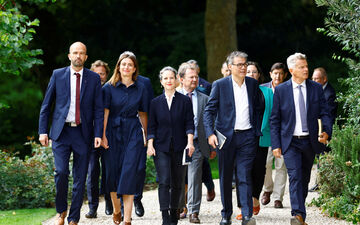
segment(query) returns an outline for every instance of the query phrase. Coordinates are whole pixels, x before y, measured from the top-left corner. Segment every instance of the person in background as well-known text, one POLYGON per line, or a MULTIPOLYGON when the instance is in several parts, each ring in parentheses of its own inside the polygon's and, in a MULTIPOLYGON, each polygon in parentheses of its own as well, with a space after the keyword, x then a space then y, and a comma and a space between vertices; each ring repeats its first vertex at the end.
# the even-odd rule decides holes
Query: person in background
MULTIPOLYGON (((90 152, 88 169, 87 186, 87 193, 89 208, 89 212, 84 216, 87 218, 97 218, 97 211, 99 203, 99 193, 103 193, 105 181, 105 168, 103 154, 104 149, 101 147, 95 148, 90 152), (99 187, 100 165, 100 157, 101 159, 101 191, 99 192, 99 187)), ((106 63, 101 60, 96 60, 91 66, 90 70, 98 74, 100 78, 101 85, 104 85, 107 80, 107 77, 110 72, 110 69, 107 63, 106 63)), ((104 194, 105 202, 105 215, 111 215, 113 211, 110 195, 108 194, 104 194)))
POLYGON ((212 85, 212 84, 207 81, 199 76, 200 72, 200 68, 196 60, 191 59, 186 62, 196 67, 197 73, 199 77, 199 80, 197 90, 209 96, 211 91, 212 85))
POLYGON ((202 176, 203 159, 208 158, 213 158, 217 155, 215 151, 211 151, 206 139, 203 121, 203 112, 209 97, 206 95, 196 90, 198 83, 198 75, 196 69, 193 65, 187 63, 182 65, 179 69, 178 73, 183 87, 179 92, 191 98, 194 115, 195 130, 194 133, 194 144, 195 150, 192 157, 192 162, 188 166, 188 187, 187 198, 189 217, 189 223, 200 223, 199 215, 202 195, 202 180, 198 178, 202 176))
POLYGON ((103 107, 100 78, 96 73, 84 68, 84 64, 87 58, 87 48, 82 42, 75 42, 70 47, 68 57, 71 64, 70 66, 54 70, 49 82, 40 111, 39 122, 39 141, 44 146, 49 146, 49 138, 51 138, 55 167, 55 175, 56 197, 55 201, 57 214, 55 225, 63 225, 67 216, 68 202, 68 184, 70 155, 73 154, 73 188, 71 204, 68 219, 69 225, 77 225, 80 219, 80 214, 85 188, 86 175, 88 167, 88 156, 92 149, 100 147, 101 141, 101 135, 103 128, 103 107), (50 134, 48 136, 48 126, 50 117, 50 113, 53 105, 54 105, 50 134))
POLYGON ((287 169, 289 178, 289 187, 292 217, 290 221, 291 225, 305 225, 306 215, 305 201, 308 193, 308 185, 310 180, 311 170, 314 162, 315 154, 323 152, 326 144, 332 132, 331 120, 321 85, 308 79, 308 66, 306 56, 300 53, 296 53, 287 57, 287 64, 292 77, 291 79, 276 87, 273 99, 273 108, 270 119, 271 144, 274 156, 278 158, 283 155, 287 169), (319 134, 318 119, 322 119, 323 128, 323 132, 319 134))
POLYGON ((141 161, 144 145, 144 134, 146 137, 147 127, 147 122, 148 98, 146 88, 142 83, 137 81, 138 69, 138 63, 134 54, 127 51, 120 55, 111 78, 103 87, 104 109, 104 121, 103 146, 106 150, 104 154, 106 173, 106 192, 110 193, 114 209, 113 218, 114 224, 120 224, 122 220, 121 211, 120 197, 122 197, 124 204, 124 225, 131 225, 131 220, 132 206, 134 199, 134 195, 141 192, 141 185, 136 177, 140 176, 138 168, 141 161))
POLYGON ((185 176, 185 167, 182 163, 182 159, 185 149, 188 149, 188 155, 191 157, 194 151, 193 137, 194 135, 194 117, 191 100, 187 97, 175 91, 175 83, 177 71, 171 67, 167 66, 160 71, 159 78, 164 90, 163 94, 153 99, 150 106, 148 136, 148 147, 147 152, 148 156, 154 156, 154 161, 157 173, 158 183, 159 184, 158 191, 160 210, 162 214, 162 225, 176 225, 178 222, 178 213, 180 196, 185 176))
MULTIPOLYGON (((271 201, 270 197, 272 193, 274 202, 274 208, 283 208, 283 203, 282 205, 283 198, 285 191, 286 182, 287 178, 287 172, 283 156, 274 159, 272 152, 271 145, 268 150, 266 166, 266 171, 263 190, 264 191, 261 200, 262 205, 266 205, 271 201), (273 161, 275 161, 275 178, 273 181, 272 175, 272 171, 273 161)), ((276 87, 280 84, 283 83, 287 75, 286 67, 283 63, 277 62, 272 65, 270 72, 271 81, 267 83, 261 85, 272 89, 274 93, 276 87)))
POLYGON ((230 54, 227 59, 231 75, 214 82, 209 101, 204 112, 204 125, 209 144, 215 149, 219 143, 216 134, 220 133, 227 138, 222 148, 217 152, 218 158, 221 196, 223 208, 221 212, 222 216, 220 225, 227 225, 231 224, 232 206, 232 175, 235 166, 236 170, 237 189, 239 189, 240 203, 242 207, 242 225, 252 225, 256 224, 256 220, 252 217, 253 213, 253 207, 251 198, 252 192, 252 188, 251 169, 256 155, 258 139, 261 134, 260 111, 260 103, 259 99, 260 89, 257 81, 246 76, 247 64, 247 53, 236 51, 230 54))
MULTIPOLYGON (((328 79, 327 74, 325 69, 321 67, 319 67, 313 70, 312 80, 322 85, 324 92, 325 99, 327 103, 329 111, 331 118, 332 126, 333 124, 334 126, 337 113, 337 109, 336 94, 335 90, 328 81, 328 79)), ((309 192, 313 192, 318 190, 319 188, 318 184, 316 179, 314 186, 309 189, 309 192)), ((331 150, 329 146, 326 146, 326 150, 327 152, 331 150)), ((317 166, 319 170, 320 165, 317 162, 317 166)))
POLYGON ((227 62, 225 61, 222 65, 221 70, 221 74, 222 72, 223 77, 226 77, 230 75, 231 73, 231 71, 229 70, 227 62))
MULTIPOLYGON (((256 154, 253 166, 251 171, 252 183, 253 214, 256 215, 260 212, 260 206, 259 197, 263 187, 266 169, 266 162, 268 151, 269 146, 271 145, 270 136, 270 128, 269 119, 271 114, 273 98, 273 93, 271 89, 263 86, 259 86, 261 93, 259 100, 260 100, 262 107, 262 122, 261 131, 263 135, 260 137, 256 154)), ((264 81, 264 76, 260 67, 258 63, 249 61, 248 63, 247 72, 246 76, 251 77, 255 79, 260 82, 264 81)), ((242 214, 239 214, 235 219, 242 220, 242 214)))

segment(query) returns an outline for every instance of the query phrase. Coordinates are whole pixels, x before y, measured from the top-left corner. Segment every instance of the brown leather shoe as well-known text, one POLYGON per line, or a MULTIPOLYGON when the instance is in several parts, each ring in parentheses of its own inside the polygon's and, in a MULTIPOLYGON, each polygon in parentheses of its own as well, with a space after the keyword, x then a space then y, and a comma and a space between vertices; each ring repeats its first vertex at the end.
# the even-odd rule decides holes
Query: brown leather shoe
POLYGON ((189 218, 189 222, 192 223, 200 223, 200 219, 198 217, 198 213, 192 213, 194 214, 190 214, 189 218))
POLYGON ((307 225, 307 223, 305 223, 301 215, 297 215, 293 217, 292 217, 290 222, 291 224, 292 225, 307 225))
POLYGON ((264 205, 267 205, 270 201, 270 195, 273 193, 271 192, 264 192, 261 199, 261 203, 264 205))
POLYGON ((207 192, 207 201, 213 201, 215 197, 216 193, 215 195, 215 190, 213 189, 207 192))
POLYGON ((283 208, 283 205, 281 201, 279 200, 275 200, 274 204, 274 208, 283 208))
POLYGON ((131 225, 131 222, 124 222, 124 225, 131 225))
POLYGON ((65 212, 59 213, 57 214, 56 218, 55 225, 64 225, 66 216, 67 216, 67 211, 63 211, 65 212))
POLYGON ((77 225, 79 223, 72 221, 70 221, 69 225, 77 225))

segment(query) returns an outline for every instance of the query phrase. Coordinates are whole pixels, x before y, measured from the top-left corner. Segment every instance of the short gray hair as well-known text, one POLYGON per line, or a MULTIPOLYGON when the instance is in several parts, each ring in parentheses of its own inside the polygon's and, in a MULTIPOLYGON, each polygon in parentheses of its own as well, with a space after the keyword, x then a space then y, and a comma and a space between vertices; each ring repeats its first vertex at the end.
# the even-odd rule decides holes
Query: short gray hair
POLYGON ((228 65, 233 64, 233 61, 235 57, 245 58, 247 62, 248 55, 244 52, 238 51, 232 51, 234 52, 230 53, 226 60, 226 61, 228 65))
POLYGON ((176 78, 176 76, 177 72, 174 68, 170 66, 167 66, 162 69, 161 70, 159 74, 159 78, 161 82, 162 78, 163 75, 165 73, 163 72, 170 71, 174 73, 175 80, 176 78))
POLYGON ((327 77, 327 75, 326 70, 322 67, 317 67, 319 68, 315 68, 314 71, 315 73, 315 71, 319 71, 320 72, 322 77, 327 77))
POLYGON ((196 66, 195 67, 195 69, 198 74, 200 72, 200 68, 196 60, 192 59, 188 60, 186 63, 196 66))
POLYGON ((180 78, 183 78, 184 77, 187 70, 188 69, 196 70, 195 71, 197 74, 197 66, 196 68, 195 64, 192 64, 188 62, 190 61, 186 62, 185 62, 180 65, 178 70, 178 74, 180 78))
POLYGON ((305 54, 300 53, 296 53, 292 55, 290 55, 287 59, 287 65, 289 69, 291 68, 295 68, 296 62, 298 60, 305 60, 307 59, 305 54))

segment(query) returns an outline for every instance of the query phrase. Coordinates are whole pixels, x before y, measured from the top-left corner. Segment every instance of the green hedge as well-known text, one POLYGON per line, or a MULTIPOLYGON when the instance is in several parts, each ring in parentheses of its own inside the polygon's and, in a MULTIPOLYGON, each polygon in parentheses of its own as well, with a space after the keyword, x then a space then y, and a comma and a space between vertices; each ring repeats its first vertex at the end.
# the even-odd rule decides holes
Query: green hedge
POLYGON ((54 205, 54 198, 55 188, 53 174, 54 168, 51 148, 41 148, 33 142, 31 142, 33 149, 33 155, 22 160, 15 155, 0 150, 0 210, 20 208, 30 208, 49 207, 54 205))
POLYGON ((321 208, 328 214, 331 216, 346 220, 356 224, 360 223, 360 158, 360 136, 352 126, 346 126, 339 130, 336 125, 333 134, 334 137, 331 142, 332 152, 320 156, 319 162, 320 166, 318 176, 318 180, 320 187, 320 196, 318 199, 314 199, 312 203, 321 208))

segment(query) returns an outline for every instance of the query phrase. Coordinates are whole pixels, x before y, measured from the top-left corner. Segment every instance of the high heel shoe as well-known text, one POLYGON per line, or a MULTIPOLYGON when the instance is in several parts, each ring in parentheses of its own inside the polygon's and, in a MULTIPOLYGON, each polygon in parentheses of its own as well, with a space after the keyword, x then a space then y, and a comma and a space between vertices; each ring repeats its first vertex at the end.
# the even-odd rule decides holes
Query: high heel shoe
MULTIPOLYGON (((113 216, 113 221, 115 225, 120 225, 121 221, 122 223, 121 210, 120 212, 116 214, 114 211, 113 216)), ((131 223, 129 224, 131 225, 131 223)))

